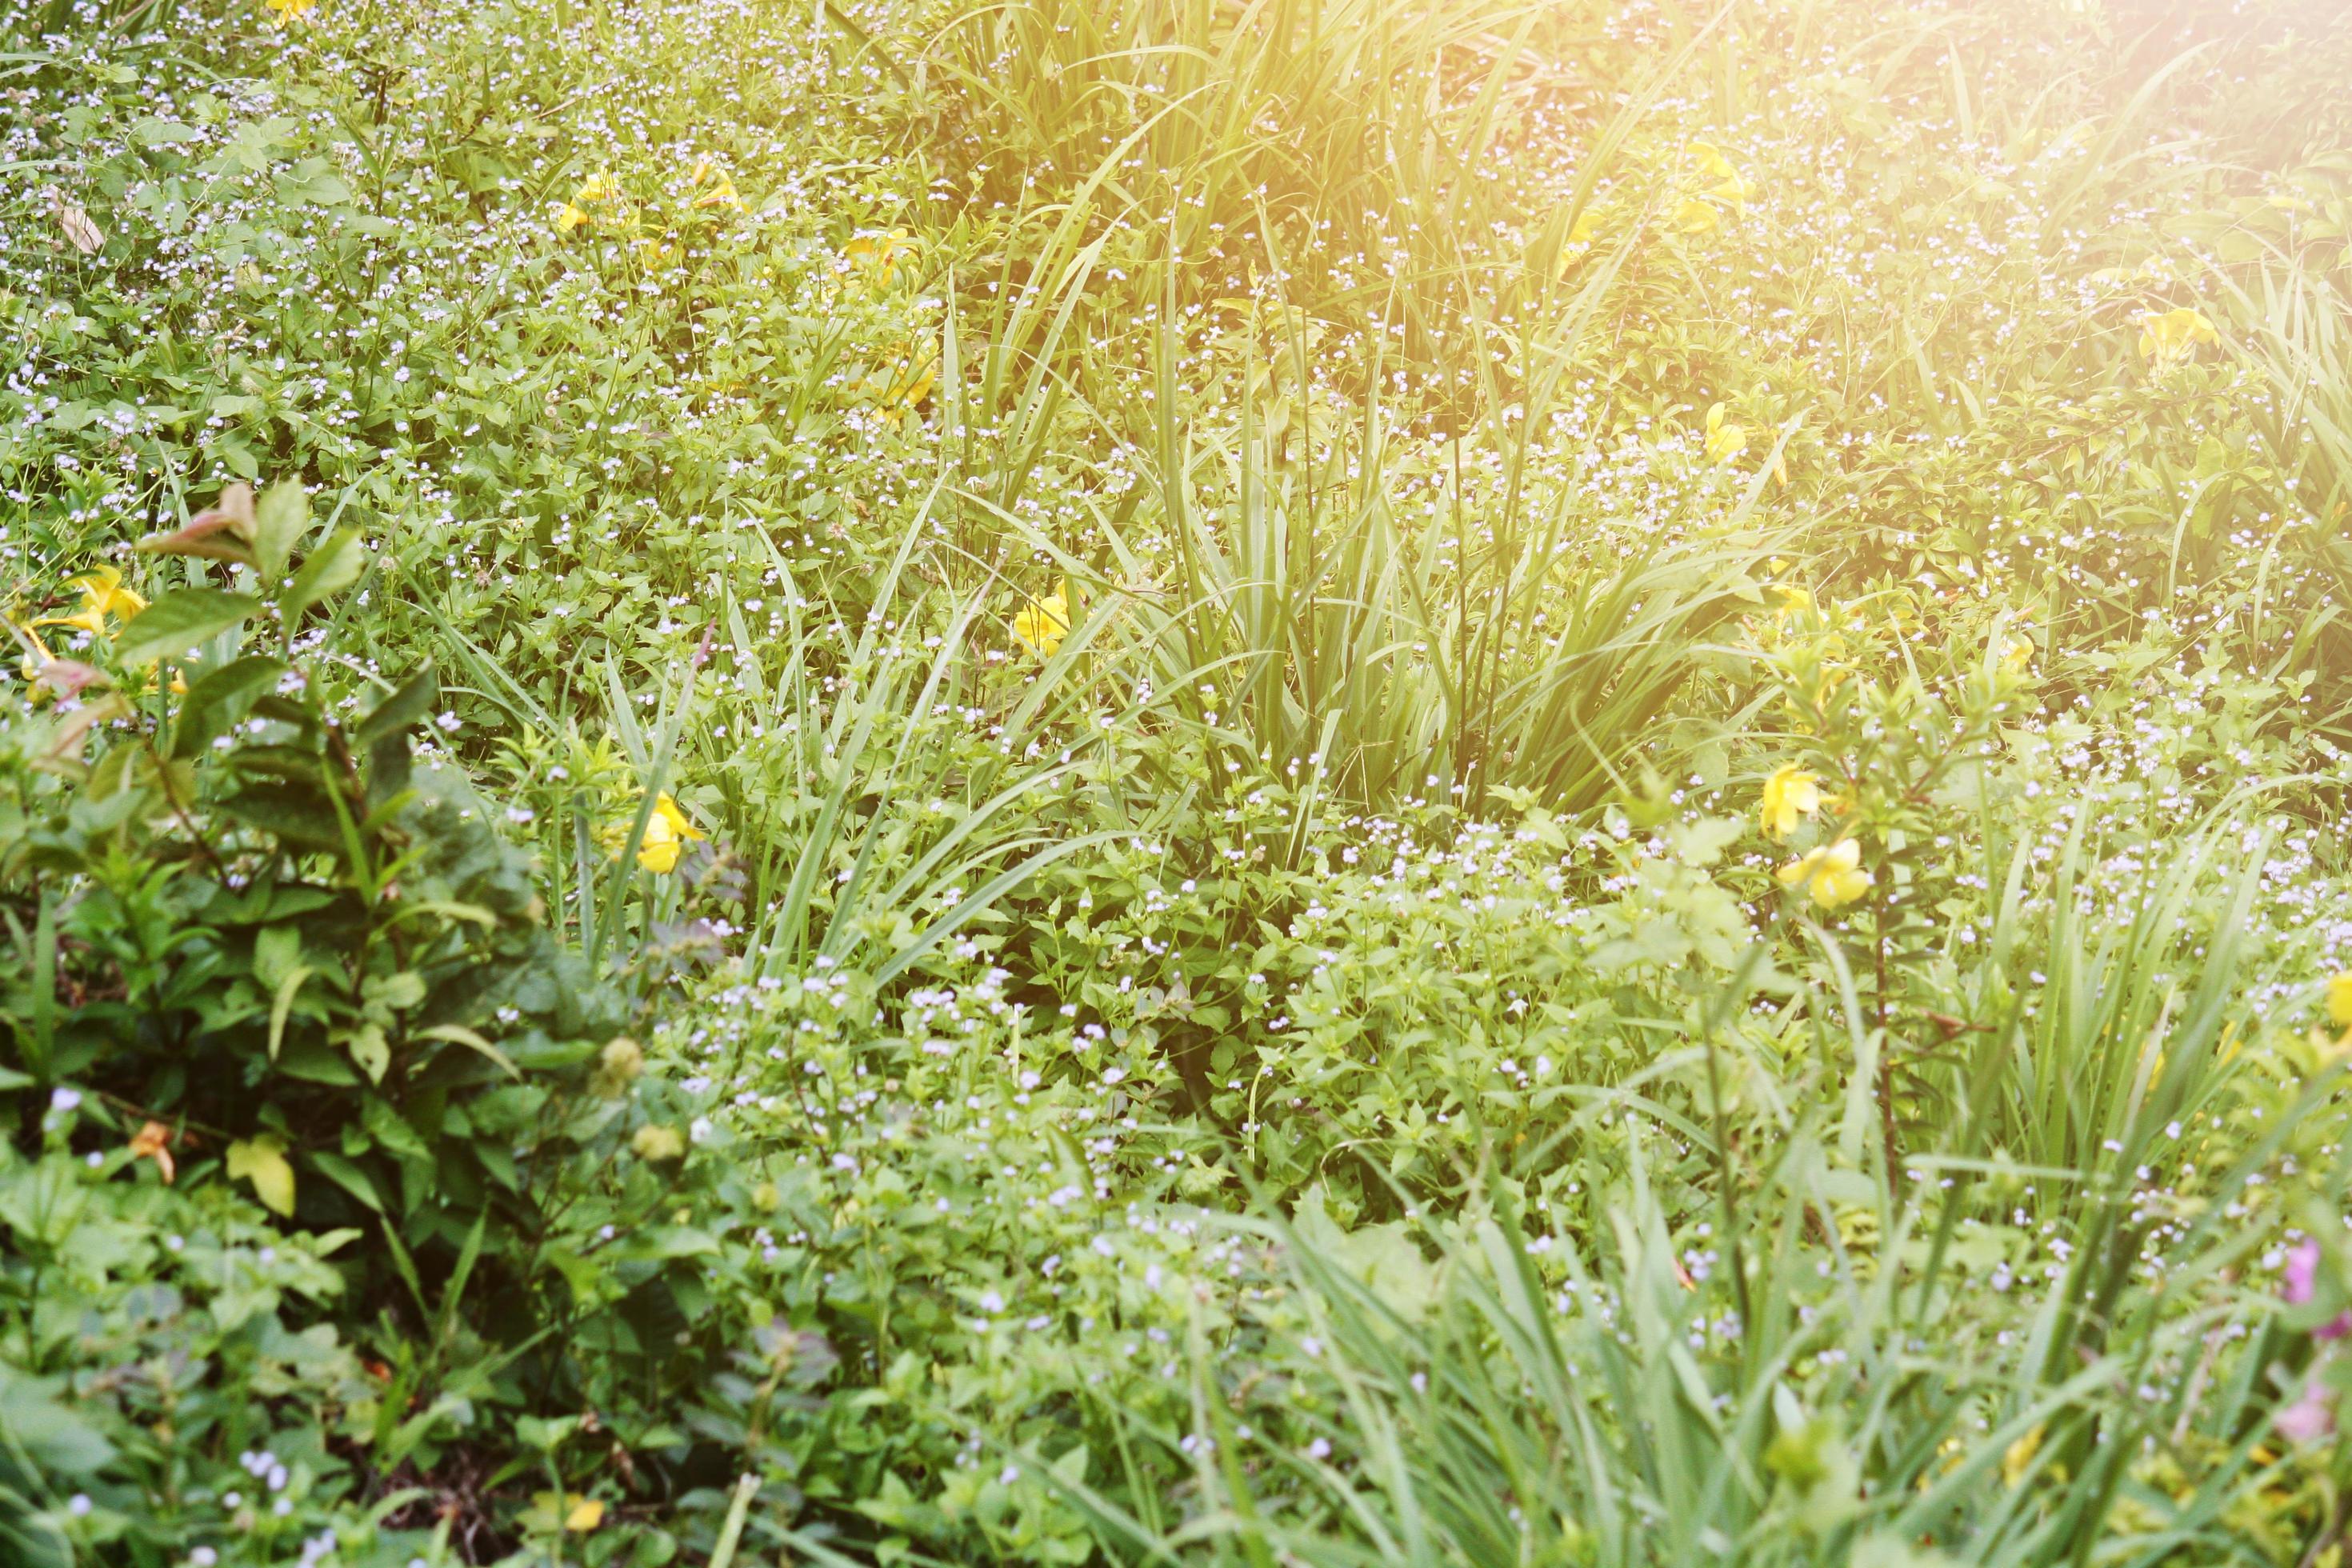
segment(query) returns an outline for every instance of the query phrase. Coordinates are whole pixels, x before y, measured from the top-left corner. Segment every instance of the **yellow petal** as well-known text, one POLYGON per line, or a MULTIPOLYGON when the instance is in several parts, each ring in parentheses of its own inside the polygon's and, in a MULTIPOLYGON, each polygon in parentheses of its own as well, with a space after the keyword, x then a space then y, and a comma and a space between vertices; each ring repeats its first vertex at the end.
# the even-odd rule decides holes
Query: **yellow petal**
POLYGON ((2339 1027, 2352 1027, 2352 972, 2345 972, 2333 976, 2327 984, 2326 1002, 2330 1021, 2339 1027))
POLYGON ((585 1532, 593 1531, 601 1524, 604 1511, 604 1504, 599 1500, 583 1498, 574 1493, 570 1500, 572 1505, 563 1521, 563 1527, 569 1532, 585 1532))

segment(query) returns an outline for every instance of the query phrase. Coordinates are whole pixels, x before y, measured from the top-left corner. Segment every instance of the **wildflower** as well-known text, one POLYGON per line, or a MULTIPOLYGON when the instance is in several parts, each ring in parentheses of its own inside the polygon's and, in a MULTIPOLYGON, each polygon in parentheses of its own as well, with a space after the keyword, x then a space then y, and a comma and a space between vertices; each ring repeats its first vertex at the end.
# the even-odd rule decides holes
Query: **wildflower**
POLYGON ((2035 650, 2034 643, 2021 635, 2011 634, 2004 638, 2000 658, 2001 670, 2011 675, 2022 675, 2029 668, 2035 650))
POLYGON ((2013 1489, 2021 1485, 2028 1474, 2043 1438, 2043 1427, 2038 1425, 2009 1445, 2002 1457, 2002 1474, 2005 1484, 2013 1489))
POLYGON ((1791 619, 1811 616, 1816 613, 1816 603, 1808 589, 1793 584, 1775 584, 1770 591, 1780 600, 1774 611, 1775 628, 1784 626, 1791 619))
POLYGON ((844 245, 842 254, 858 270, 866 275, 877 287, 887 289, 896 281, 900 259, 914 258, 919 247, 903 228, 895 228, 886 233, 862 231, 844 245))
POLYGON ((63 626, 80 628, 95 635, 103 635, 109 616, 118 620, 126 620, 146 607, 147 601, 135 592, 122 586, 120 570, 105 563, 68 580, 68 586, 79 590, 82 605, 72 615, 42 616, 29 623, 29 626, 63 626))
POLYGON ((668 793, 663 792, 656 796, 652 813, 648 816, 637 855, 639 865, 656 874, 667 874, 674 869, 685 843, 707 837, 695 827, 668 793))
POLYGON ((747 210, 728 176, 720 174, 712 187, 696 197, 692 205, 697 209, 720 207, 740 215, 747 210))
POLYGON ((278 27, 284 28, 299 18, 303 17, 315 9, 317 0, 264 0, 265 6, 278 27))
POLYGON ((594 210, 597 206, 616 204, 621 196, 620 187, 609 172, 601 171, 588 176, 576 189, 571 200, 559 208, 555 220, 559 231, 568 233, 592 221, 596 216, 594 210))
POLYGON ((1778 767, 1768 778, 1763 787, 1761 813, 1764 829, 1773 837, 1785 838, 1794 830, 1801 817, 1818 812, 1822 801, 1815 774, 1790 764, 1778 767))
POLYGON ((526 1513, 526 1523, 541 1531, 551 1532, 559 1527, 565 1532, 583 1533, 592 1531, 601 1525, 606 1509, 603 1502, 574 1492, 560 1496, 551 1490, 532 1494, 532 1507, 526 1513))
POLYGON ((2210 321, 2193 309, 2179 308, 2166 312, 2143 311, 2138 319, 2141 331, 2138 342, 2140 353, 2162 364, 2187 359, 2199 343, 2218 342, 2218 334, 2210 321))
POLYGON ((2294 1405, 2284 1407, 2273 1417, 2273 1426, 2289 1442, 2301 1443, 2314 1441, 2330 1435, 2335 1429, 2334 1412, 2324 1384, 2315 1379, 2308 1382, 2303 1394, 2294 1405))
POLYGON ((938 363, 934 358, 919 367, 906 366, 892 374, 869 376, 864 388, 874 400, 878 412, 895 426, 907 409, 919 406, 929 396, 935 386, 938 374, 938 363))
POLYGON ((1742 205, 1756 194, 1756 186, 1741 175, 1737 168, 1717 146, 1705 141, 1694 141, 1687 144, 1686 153, 1696 160, 1703 176, 1715 182, 1709 188, 1709 194, 1736 206, 1742 205))
POLYGON ((1010 627, 1016 641, 1041 657, 1052 657, 1070 628, 1066 582, 1058 583, 1053 594, 1043 599, 1031 599, 1014 617, 1010 627))
POLYGON ((168 1184, 175 1180, 175 1163, 169 1149, 170 1131, 163 1122, 151 1120, 146 1121, 127 1145, 133 1159, 152 1159, 163 1181, 168 1184))
POLYGON ((2326 1005, 2330 1022, 2339 1028, 2352 1027, 2352 972, 2342 972, 2330 978, 2326 990, 2326 1005))
POLYGON ((1860 845, 1851 837, 1815 848, 1775 872, 1778 879, 1791 889, 1803 886, 1814 902, 1825 910, 1832 910, 1860 900, 1874 883, 1872 875, 1859 868, 1860 845))
POLYGON ((1717 207, 1702 198, 1685 198, 1676 205, 1671 216, 1672 226, 1679 232, 1688 235, 1700 235, 1713 231, 1719 226, 1720 216, 1717 207))
POLYGON ((638 1157, 649 1163, 661 1163, 679 1160, 685 1152, 685 1140, 675 1128, 649 1123, 638 1129, 632 1138, 630 1147, 638 1157))
POLYGON ((1744 428, 1737 423, 1726 423, 1724 405, 1719 401, 1709 407, 1706 421, 1705 450, 1709 458, 1720 464, 1728 462, 1745 449, 1748 438, 1744 428))

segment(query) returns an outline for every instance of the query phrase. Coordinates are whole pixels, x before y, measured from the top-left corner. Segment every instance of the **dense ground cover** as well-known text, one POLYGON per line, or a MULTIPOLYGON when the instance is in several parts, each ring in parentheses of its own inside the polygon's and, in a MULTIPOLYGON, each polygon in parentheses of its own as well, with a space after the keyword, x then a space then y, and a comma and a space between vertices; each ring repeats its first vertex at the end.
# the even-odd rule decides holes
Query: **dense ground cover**
POLYGON ((1669 4, 1231 0, 649 5, 605 0, 0 1, 0 1559, 36 1564, 988 1563, 2341 1563, 2352 1521, 2346 1061, 2352 1060, 2352 627, 2351 21, 2321 0, 1669 4))

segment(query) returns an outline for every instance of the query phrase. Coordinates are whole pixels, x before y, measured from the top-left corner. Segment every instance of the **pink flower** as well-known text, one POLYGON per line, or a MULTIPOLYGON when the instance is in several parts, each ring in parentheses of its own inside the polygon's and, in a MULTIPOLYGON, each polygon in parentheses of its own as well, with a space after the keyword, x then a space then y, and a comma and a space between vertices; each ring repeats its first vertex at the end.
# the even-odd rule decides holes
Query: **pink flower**
POLYGON ((2291 1442, 2303 1443, 2327 1436, 2335 1430, 2334 1412, 2323 1385, 2315 1380, 2308 1383, 2301 1397, 2293 1405, 2281 1409, 2273 1417, 2273 1424, 2281 1435, 2291 1442))
POLYGON ((2309 1302, 2315 1291, 2320 1252, 2315 1241, 2307 1239, 2297 1244, 2288 1252, 2281 1296, 2287 1305, 2299 1306, 2309 1302))

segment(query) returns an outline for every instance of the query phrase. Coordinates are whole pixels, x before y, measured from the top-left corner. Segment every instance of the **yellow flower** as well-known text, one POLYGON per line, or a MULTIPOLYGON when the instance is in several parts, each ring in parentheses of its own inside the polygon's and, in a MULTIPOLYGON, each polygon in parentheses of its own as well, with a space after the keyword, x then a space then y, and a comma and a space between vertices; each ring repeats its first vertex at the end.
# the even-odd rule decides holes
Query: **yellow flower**
POLYGON ((315 8, 316 0, 264 0, 266 9, 270 13, 276 25, 283 29, 298 18, 305 16, 315 8))
POLYGON ((573 204, 566 203, 558 211, 555 221, 560 231, 568 233, 589 221, 590 216, 584 209, 573 204))
POLYGON ((28 624, 32 626, 68 626, 103 635, 107 617, 125 620, 146 607, 146 601, 135 592, 122 586, 120 571, 111 565, 102 564, 68 580, 67 585, 79 589, 83 598, 79 609, 71 615, 41 616, 28 624))
POLYGON ((2011 675, 2022 675, 2030 666, 2035 650, 2033 642, 2021 635, 2011 634, 2004 639, 2000 658, 2000 668, 2011 675))
POLYGON ((845 244, 842 254, 878 287, 887 288, 896 281, 900 260, 914 258, 919 247, 905 230, 895 228, 886 233, 862 232, 845 244))
POLYGON ((685 843, 705 838, 685 816, 668 793, 658 794, 652 813, 648 817, 637 854, 638 864, 656 874, 667 874, 674 869, 685 843))
POLYGON ((2217 342, 2219 336, 2210 321, 2193 309, 2179 308, 2165 312, 2143 311, 2138 319, 2141 331, 2138 344, 2141 353, 2162 364, 2186 359, 2199 343, 2217 342))
POLYGON ((1780 600, 1774 612, 1775 626, 1783 626, 1791 619, 1814 614, 1816 609, 1812 595, 1803 587, 1791 584, 1774 584, 1771 590, 1780 600))
POLYGON ((866 380, 863 390, 873 398, 878 412, 895 426, 907 410, 919 406, 931 393, 938 378, 939 361, 932 357, 918 367, 908 364, 889 372, 878 372, 866 380))
POLYGON ((2002 1474, 2005 1484, 2013 1489, 2023 1481, 2040 1447, 2043 1435, 2043 1427, 2038 1425, 2009 1446, 2002 1458, 2002 1474))
POLYGON ((1779 767, 1769 776, 1763 787, 1761 813, 1764 828, 1771 836, 1784 838, 1795 829, 1801 817, 1816 813, 1823 803, 1815 774, 1790 764, 1779 767))
POLYGON ((1705 451, 1717 463, 1727 463, 1744 450, 1747 445, 1747 436, 1743 426, 1725 421, 1724 404, 1717 402, 1710 406, 1706 422, 1705 451))
POLYGON ((541 1531, 552 1531, 559 1523, 562 1531, 574 1533, 592 1531, 601 1526, 606 1506, 599 1500, 589 1499, 579 1493, 568 1493, 560 1498, 551 1490, 533 1493, 531 1509, 525 1515, 525 1525, 541 1531))
POLYGON ((1053 594, 1043 599, 1032 599, 1013 618, 1011 628, 1015 640, 1041 657, 1052 657, 1069 630, 1069 614, 1066 582, 1057 584, 1053 594))
POLYGON ((2326 1001, 2329 1018, 2337 1027, 2352 1027, 2352 972, 2344 972, 2333 976, 2327 984, 2326 1001))
POLYGON ((1755 194, 1756 186, 1740 174, 1738 169, 1717 147, 1707 142, 1695 141, 1687 144, 1686 153, 1696 160, 1704 176, 1715 182, 1710 187, 1710 195, 1736 205, 1742 205, 1755 194))
POLYGON ((720 174, 712 187, 697 197, 692 204, 695 208, 722 207, 739 215, 747 210, 728 176, 720 174))
POLYGON ((1832 845, 1818 847, 1776 872, 1777 879, 1789 888, 1805 887, 1813 902, 1830 911, 1860 900, 1874 883, 1871 874, 1859 868, 1860 847, 1856 840, 1845 837, 1832 845))
POLYGON ((1718 226, 1720 220, 1719 212, 1710 202, 1696 197, 1683 199, 1675 208, 1670 220, 1674 227, 1684 234, 1697 235, 1711 232, 1718 226))

